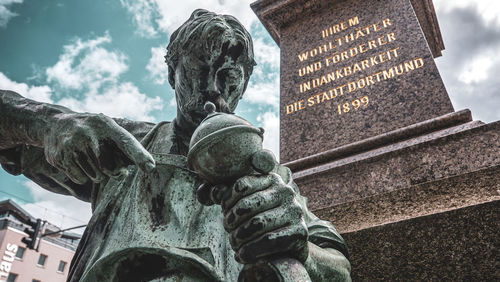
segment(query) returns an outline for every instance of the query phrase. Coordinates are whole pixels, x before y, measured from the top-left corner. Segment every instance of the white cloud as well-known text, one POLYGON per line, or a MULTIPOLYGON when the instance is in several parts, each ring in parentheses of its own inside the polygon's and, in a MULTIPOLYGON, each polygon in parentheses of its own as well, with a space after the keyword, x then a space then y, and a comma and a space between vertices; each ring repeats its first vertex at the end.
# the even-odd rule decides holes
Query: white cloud
POLYGON ((454 9, 458 8, 463 9, 467 9, 472 8, 477 9, 483 20, 487 23, 493 23, 500 27, 500 1, 496 0, 439 0, 435 0, 434 3, 436 9, 438 13, 443 12, 448 12, 454 9))
POLYGON ((6 27, 10 19, 18 15, 19 14, 14 13, 8 9, 8 6, 15 3, 23 3, 23 0, 0 0, 0 27, 6 27))
POLYGON ((263 147, 270 150, 274 153, 279 161, 279 119, 278 115, 274 112, 266 112, 257 116, 257 121, 259 122, 261 127, 265 128, 263 147))
POLYGON ((20 94, 26 98, 32 99, 40 102, 53 103, 53 101, 51 97, 52 91, 50 87, 46 85, 40 86, 30 86, 25 83, 19 83, 11 80, 0 71, 0 89, 11 90, 16 92, 20 94))
POLYGON ((271 44, 267 44, 262 38, 254 38, 253 42, 254 44, 254 51, 256 59, 257 64, 269 64, 271 68, 279 68, 280 64, 280 50, 278 46, 273 42, 271 44))
POLYGON ((175 96, 169 100, 169 106, 174 107, 178 106, 177 105, 177 102, 175 96))
POLYGON ((279 102, 279 77, 280 55, 280 50, 274 43, 268 44, 261 38, 256 38, 254 41, 254 51, 257 64, 255 68, 244 97, 245 101, 253 104, 262 105, 270 105, 277 109, 279 102))
POLYGON ((264 105, 269 105, 274 107, 278 107, 279 101, 279 79, 278 75, 274 75, 273 80, 255 79, 250 82, 248 87, 243 97, 244 100, 248 102, 253 104, 264 105))
POLYGON ((151 77, 155 83, 161 85, 165 83, 168 79, 168 68, 165 62, 164 58, 166 51, 165 47, 152 47, 151 50, 151 57, 146 68, 149 72, 151 77))
POLYGON ((195 0, 186 0, 174 3, 172 1, 152 0, 121 0, 121 3, 133 17, 134 21, 137 26, 139 34, 146 37, 158 36, 158 32, 171 33, 185 21, 189 18, 190 14, 196 9, 201 8, 221 14, 227 14, 235 16, 247 29, 250 29, 251 24, 257 21, 257 18, 250 8, 250 4, 255 0, 230 1, 224 0, 206 0, 202 2, 195 0))
POLYGON ((161 110, 163 107, 163 103, 160 97, 151 98, 140 92, 138 88, 128 81, 108 88, 101 94, 93 92, 87 94, 83 100, 74 98, 64 98, 57 103, 75 111, 82 112, 102 113, 112 117, 123 117, 135 120, 148 121, 154 121, 154 118, 150 114, 151 111, 156 110, 161 110))
POLYGON ((137 27, 137 33, 145 37, 152 37, 157 35, 157 32, 154 26, 154 19, 157 15, 154 2, 146 0, 120 0, 121 3, 133 17, 134 22, 137 27))
POLYGON ((57 103, 79 112, 98 112, 114 117, 121 117, 146 121, 154 121, 151 111, 163 109, 162 99, 158 97, 151 98, 140 91, 133 83, 121 80, 121 75, 128 70, 127 56, 118 50, 109 51, 104 45, 111 43, 112 39, 108 32, 103 36, 85 41, 78 38, 68 45, 64 46, 64 52, 60 55, 59 60, 55 65, 46 70, 48 82, 54 83, 66 96, 57 102, 57 103))
POLYGON ((53 66, 46 70, 47 77, 49 82, 57 82, 62 88, 80 90, 87 86, 94 91, 106 82, 116 82, 119 76, 129 68, 126 63, 127 57, 119 51, 109 51, 103 48, 102 45, 111 42, 111 36, 107 33, 103 36, 92 40, 84 41, 78 38, 74 43, 64 46, 64 53, 59 57, 59 61, 53 66))
POLYGON ((500 119, 500 112, 498 108, 500 101, 500 96, 498 92, 500 85, 497 74, 500 70, 500 59, 498 55, 500 51, 500 25, 498 24, 500 15, 500 3, 492 3, 488 1, 459 1, 437 0, 435 3, 441 31, 446 47, 442 57, 438 58, 436 61, 450 97, 456 110, 467 108, 471 110, 474 118, 486 122, 492 122, 500 119), (484 11, 489 9, 496 12, 490 14, 484 11))
MULTIPOLYGON (((86 224, 90 220, 91 214, 91 207, 90 203, 79 200, 71 196, 60 195, 46 190, 31 181, 27 181, 23 184, 29 188, 34 199, 33 203, 22 204, 22 207, 34 217, 46 220, 62 229, 86 224)), ((77 229, 70 232, 83 233, 83 229, 77 229)))
POLYGON ((490 70, 493 65, 500 63, 500 60, 490 52, 486 52, 479 54, 477 54, 464 64, 461 70, 458 74, 458 80, 462 82, 467 84, 474 83, 478 83, 484 81, 488 79, 490 74, 490 70))

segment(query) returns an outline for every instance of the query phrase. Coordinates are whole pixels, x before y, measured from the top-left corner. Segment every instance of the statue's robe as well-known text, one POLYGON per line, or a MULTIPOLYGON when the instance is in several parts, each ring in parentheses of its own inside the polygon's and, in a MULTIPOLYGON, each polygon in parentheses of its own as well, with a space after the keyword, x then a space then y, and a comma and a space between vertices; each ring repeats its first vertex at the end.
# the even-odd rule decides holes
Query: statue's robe
MULTIPOLYGON (((5 169, 14 174, 24 174, 48 190, 64 194, 68 194, 92 203, 93 215, 84 233, 71 265, 68 281, 236 281, 242 265, 236 262, 229 241, 227 232, 223 229, 223 217, 220 205, 204 206, 197 201, 195 191, 202 182, 196 174, 188 169, 186 158, 178 152, 178 141, 173 123, 164 122, 154 126, 150 124, 132 123, 126 128, 141 141, 145 148, 153 155, 157 166, 154 172, 148 174, 141 171, 134 165, 128 167, 127 172, 112 178, 103 183, 80 185, 73 183, 61 172, 47 164, 42 149, 24 146, 6 151, 0 151, 0 162, 5 169)), ((343 240, 331 223, 320 220, 307 209, 305 198, 300 197, 309 233, 309 241, 319 246, 337 249, 347 256, 346 248, 343 240)), ((298 188, 292 181, 290 171, 281 165, 274 170, 298 192, 298 188)))

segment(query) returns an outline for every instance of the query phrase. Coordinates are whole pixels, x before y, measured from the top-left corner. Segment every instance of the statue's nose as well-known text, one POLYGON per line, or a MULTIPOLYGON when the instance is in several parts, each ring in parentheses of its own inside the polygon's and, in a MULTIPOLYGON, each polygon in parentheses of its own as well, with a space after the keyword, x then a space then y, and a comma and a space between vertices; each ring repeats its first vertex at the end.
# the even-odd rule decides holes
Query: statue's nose
POLYGON ((205 89, 202 88, 203 94, 210 100, 214 99, 221 95, 221 93, 218 88, 217 83, 217 79, 215 75, 209 75, 206 80, 206 82, 204 86, 205 89))
POLYGON ((204 96, 205 96, 207 101, 215 102, 216 101, 221 97, 221 92, 215 89, 213 90, 208 90, 204 91, 204 96))

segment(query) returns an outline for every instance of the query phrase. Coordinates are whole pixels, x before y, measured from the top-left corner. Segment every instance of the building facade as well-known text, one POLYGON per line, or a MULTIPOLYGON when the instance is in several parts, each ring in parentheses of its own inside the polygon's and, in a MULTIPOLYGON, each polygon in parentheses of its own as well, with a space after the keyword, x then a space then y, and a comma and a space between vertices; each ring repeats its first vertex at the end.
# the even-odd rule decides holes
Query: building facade
MULTIPOLYGON (((69 266, 80 238, 79 234, 67 233, 60 234, 56 237, 51 237, 47 236, 37 240, 35 246, 39 246, 38 251, 29 249, 21 241, 23 237, 27 237, 27 234, 23 232, 27 225, 30 219, 35 220, 32 216, 11 200, 0 201, 0 282, 4 281, 13 282, 49 282, 66 281, 69 269, 69 266)), ((49 223, 46 223, 40 234, 57 231, 57 228, 49 223)))

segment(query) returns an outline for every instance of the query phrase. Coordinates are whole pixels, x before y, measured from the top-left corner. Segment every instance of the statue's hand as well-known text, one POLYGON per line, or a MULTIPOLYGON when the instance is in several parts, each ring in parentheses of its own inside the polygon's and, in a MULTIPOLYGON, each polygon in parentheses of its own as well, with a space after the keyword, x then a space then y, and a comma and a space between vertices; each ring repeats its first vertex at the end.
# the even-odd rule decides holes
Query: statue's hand
POLYGON ((235 259, 241 263, 248 264, 263 260, 268 260, 276 258, 295 258, 302 262, 308 258, 308 231, 303 216, 303 211, 297 199, 297 195, 293 189, 284 183, 280 176, 274 173, 266 175, 245 176, 236 181, 236 183, 225 192, 222 198, 222 206, 224 214, 224 227, 230 234, 230 243, 235 253, 235 259))
POLYGON ((135 138, 134 136, 121 127, 112 119, 101 114, 66 113, 55 115, 51 126, 44 135, 44 145, 45 157, 50 164, 62 171, 74 182, 78 184, 84 184, 90 180, 97 183, 102 181, 108 176, 113 176, 118 174, 128 165, 135 163, 144 171, 150 171, 156 166, 152 157, 135 138))

